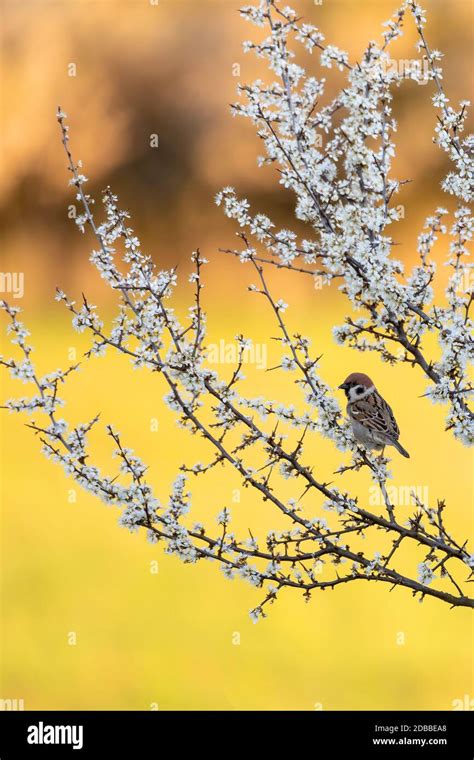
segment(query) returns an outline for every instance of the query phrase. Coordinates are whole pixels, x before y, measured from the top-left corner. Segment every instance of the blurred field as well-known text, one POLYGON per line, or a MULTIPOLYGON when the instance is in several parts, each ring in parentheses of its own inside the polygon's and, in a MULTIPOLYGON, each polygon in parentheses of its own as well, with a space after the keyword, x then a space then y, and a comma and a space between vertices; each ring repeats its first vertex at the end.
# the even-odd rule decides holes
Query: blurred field
MULTIPOLYGON (((2 471, 3 537, 3 693, 24 698, 28 708, 146 709, 155 701, 161 709, 222 708, 312 709, 320 701, 325 709, 451 708, 452 700, 472 692, 471 613, 465 609, 453 611, 428 598, 421 606, 403 589, 391 593, 374 585, 354 585, 315 595, 310 605, 288 592, 270 610, 270 617, 254 627, 246 612, 261 599, 261 593, 239 581, 228 582, 214 565, 185 566, 116 526, 114 511, 79 491, 76 503, 68 503, 69 489, 75 485, 38 454, 38 443, 13 415, 3 421, 2 471), (77 632, 77 646, 67 645, 68 632, 77 632), (150 561, 158 558, 159 572, 151 575, 150 561), (233 633, 240 633, 241 645, 232 645, 233 633), (398 633, 405 633, 406 644, 397 645, 398 633)), ((67 393, 70 418, 83 421, 100 409, 103 423, 114 420, 126 441, 151 465, 150 477, 163 501, 180 462, 200 460, 205 447, 174 428, 170 413, 165 413, 159 398, 163 388, 155 376, 135 372, 121 359, 96 360, 72 380, 67 393), (149 433, 152 416, 160 421, 159 433, 149 433)), ((468 508, 473 494, 467 481, 471 455, 441 435, 441 414, 427 414, 427 402, 418 398, 424 386, 409 371, 383 372, 372 366, 388 398, 394 402, 411 460, 394 459, 393 467, 398 483, 429 486, 429 494, 448 498, 449 527, 463 537, 473 532, 468 508), (409 387, 408 403, 401 407, 396 388, 409 387), (421 420, 425 430, 421 433, 415 420, 421 420)), ((211 480, 212 488, 197 487, 192 506, 200 520, 228 505, 257 536, 278 523, 269 507, 261 504, 249 490, 243 492, 241 505, 231 505, 232 490, 239 484, 222 469, 211 480)), ((53 339, 51 322, 37 324, 39 356, 49 355, 50 367, 63 363, 65 348, 79 343, 55 321, 53 339)), ((321 472, 331 472, 339 459, 315 438, 306 454, 321 472)), ((318 344, 327 358, 329 379, 336 384, 347 357, 334 361, 334 347, 320 334, 318 344)), ((283 397, 288 385, 273 372, 272 395, 283 397)), ((259 392, 269 376, 254 369, 252 384, 259 392)), ((107 461, 108 444, 95 442, 100 464, 107 461)), ((257 314, 247 313, 243 326, 248 334, 260 332, 251 328, 257 314)), ((368 482, 358 476, 358 494, 368 495, 368 482)), ((227 321, 218 332, 230 340, 233 333, 227 321)), ((409 556, 406 567, 413 570, 416 558, 409 556)))
MULTIPOLYGON (((71 480, 39 454, 39 443, 17 416, 1 414, 2 611, 1 698, 23 698, 27 709, 184 709, 408 709, 451 709, 453 700, 473 695, 472 614, 427 598, 420 606, 407 591, 352 584, 314 596, 310 604, 291 592, 284 594, 256 627, 246 613, 261 600, 261 592, 239 581, 228 582, 214 565, 185 566, 117 526, 117 512, 82 492, 70 503, 71 480), (77 633, 77 645, 68 645, 68 633, 77 633), (159 573, 151 574, 151 561, 158 559, 159 573)), ((84 161, 92 192, 110 184, 132 213, 135 228, 161 267, 179 263, 183 281, 190 251, 198 245, 210 260, 204 294, 210 313, 210 342, 230 341, 239 331, 268 346, 270 367, 276 358, 275 329, 258 298, 244 292, 253 275, 243 265, 220 257, 216 247, 233 245, 233 227, 212 204, 215 191, 230 183, 284 225, 291 217, 291 198, 276 189, 273 173, 256 170, 254 156, 260 150, 250 127, 226 114, 238 80, 232 76, 232 63, 241 62, 241 82, 257 76, 253 60, 240 54, 240 41, 251 36, 251 28, 239 19, 234 2, 129 2, 45 2, 5 3, 2 57, 5 83, 2 109, 3 185, 1 199, 3 271, 25 271, 26 292, 22 304, 42 371, 68 365, 68 349, 85 350, 86 340, 72 331, 63 308, 51 300, 56 284, 77 298, 83 290, 110 313, 109 296, 86 262, 94 241, 79 234, 66 216, 72 199, 53 114, 58 102, 70 116, 74 153, 84 161), (158 152, 148 146, 152 132, 161 138, 158 152), (70 62, 77 63, 77 77, 66 75, 70 62)), ((394 407, 411 460, 395 456, 392 469, 398 484, 429 487, 430 499, 446 498, 448 526, 461 537, 472 536, 472 455, 443 433, 443 410, 420 398, 426 383, 409 367, 392 369, 333 344, 330 326, 343 320, 345 306, 333 290, 316 291, 307 283, 280 275, 272 279, 275 294, 289 301, 288 324, 312 337, 326 380, 337 386, 348 368, 368 371, 394 407)), ((165 387, 146 371, 134 372, 124 358, 111 356, 91 362, 67 384, 65 416, 77 423, 101 412, 101 423, 114 422, 127 442, 148 464, 159 498, 165 500, 179 465, 205 458, 207 446, 177 429, 161 400, 165 387), (159 432, 150 432, 150 418, 159 419, 159 432)), ((398 175, 417 178, 405 191, 406 217, 397 236, 400 257, 413 261, 416 233, 436 204, 451 206, 436 186, 446 167, 441 152, 430 143, 435 114, 428 108, 429 88, 406 88, 396 105, 400 122, 398 175)), ((357 57, 366 38, 374 38, 396 3, 294 3, 334 41, 357 57)), ((449 24, 442 2, 425 2, 431 19, 429 38, 447 55, 446 86, 455 100, 472 90, 467 55, 472 4, 450 2, 449 24)), ((210 520, 224 505, 230 506, 240 528, 250 527, 258 536, 278 525, 270 508, 245 489, 240 506, 230 503, 238 479, 219 469, 208 481, 194 483, 193 518, 210 520)), ((289 375, 247 367, 247 387, 288 403, 295 393, 289 375)), ((341 460, 327 443, 313 437, 305 455, 328 478, 341 460)), ((111 470, 110 448, 101 433, 94 435, 94 447, 99 463, 111 470)), ((28 393, 27 386, 16 385, 2 373, 1 398, 28 393)), ((348 477, 346 485, 368 499, 369 481, 361 474, 348 477)), ((185 309, 191 290, 185 285, 177 307, 185 309)), ((421 555, 408 554, 404 562, 412 572, 421 555)))

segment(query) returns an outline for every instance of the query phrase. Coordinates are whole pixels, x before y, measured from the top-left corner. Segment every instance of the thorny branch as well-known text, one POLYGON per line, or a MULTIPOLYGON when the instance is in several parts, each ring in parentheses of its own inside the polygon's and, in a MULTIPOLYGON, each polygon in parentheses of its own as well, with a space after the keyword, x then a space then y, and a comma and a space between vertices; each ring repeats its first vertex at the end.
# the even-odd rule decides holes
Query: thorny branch
POLYGON ((278 328, 281 354, 279 368, 295 374, 302 409, 260 397, 250 398, 239 391, 247 339, 238 335, 238 363, 227 382, 209 367, 206 355, 206 316, 202 301, 202 272, 206 262, 198 249, 192 256, 195 296, 184 324, 168 304, 177 284, 176 270, 159 271, 128 224, 129 215, 109 188, 104 194, 105 221, 97 222, 81 165, 73 160, 64 112, 57 113, 72 182, 83 211, 76 222, 83 233, 88 225, 98 243, 89 260, 119 298, 118 313, 109 332, 84 294, 79 305, 59 289, 56 298, 68 307, 75 330, 89 332, 93 341, 84 359, 102 356, 111 348, 129 358, 135 367, 158 373, 167 387, 166 401, 183 428, 204 438, 210 450, 209 462, 182 466, 166 505, 160 502, 146 478, 147 467, 110 424, 105 428, 120 464, 117 475, 105 475, 92 463, 87 437, 100 418, 73 427, 57 413, 64 404, 57 391, 78 365, 40 377, 31 358, 27 330, 17 318, 19 309, 1 303, 10 320, 8 330, 22 357, 0 359, 13 376, 36 387, 37 394, 5 402, 9 410, 46 414, 46 422, 28 424, 42 442, 43 452, 86 489, 121 509, 120 523, 132 532, 144 528, 149 539, 190 564, 205 559, 217 561, 227 578, 240 577, 265 590, 262 602, 250 613, 256 621, 284 587, 299 589, 308 601, 313 592, 360 580, 377 581, 410 589, 414 595, 434 597, 454 607, 474 607, 462 586, 473 575, 474 555, 445 528, 443 500, 432 506, 414 495, 415 513, 402 523, 387 491, 388 459, 359 448, 331 390, 319 373, 320 358, 312 355, 309 339, 298 333, 292 336, 285 322, 286 303, 273 297, 265 271, 270 265, 330 281, 338 278, 351 304, 368 315, 336 329, 336 338, 361 350, 375 350, 389 363, 404 361, 421 368, 431 381, 426 396, 449 404, 448 425, 465 444, 472 438, 472 415, 467 406, 466 364, 471 347, 469 309, 472 297, 460 291, 467 242, 471 235, 467 209, 460 205, 453 225, 447 307, 432 305, 435 267, 430 257, 437 233, 445 232, 439 208, 419 240, 420 265, 403 281, 401 264, 391 258, 392 240, 384 235, 385 228, 398 217, 390 202, 403 183, 390 178, 391 134, 395 127, 390 108, 392 86, 400 84, 400 75, 391 70, 387 47, 400 34, 407 11, 414 17, 430 75, 438 90, 435 104, 441 111, 436 140, 449 154, 457 170, 445 179, 444 190, 466 201, 471 191, 465 173, 470 140, 459 141, 466 106, 457 114, 447 104, 436 62, 441 54, 427 48, 422 10, 408 0, 388 23, 382 46, 369 45, 361 63, 351 64, 346 53, 323 43, 324 35, 273 0, 262 0, 259 6, 242 9, 242 14, 258 26, 268 26, 270 35, 263 43, 245 45, 267 61, 279 79, 266 88, 261 82, 241 87, 249 102, 234 109, 255 122, 268 154, 260 163, 279 163, 281 182, 296 194, 296 216, 312 228, 317 239, 300 241, 290 230, 277 231, 265 215, 249 215, 249 204, 228 187, 216 199, 239 224, 243 250, 229 252, 250 263, 259 283, 249 288, 265 300, 278 328), (264 538, 240 538, 232 531, 230 510, 224 505, 217 517, 218 531, 187 519, 191 506, 188 477, 200 477, 220 466, 228 466, 282 516, 288 525, 283 531, 270 530, 264 538), (352 452, 351 463, 339 466, 338 476, 365 468, 380 489, 384 511, 380 514, 325 480, 306 459, 305 448, 309 436, 326 436, 339 450, 352 452), (288 42, 291 35, 309 50, 320 49, 322 66, 335 65, 349 77, 346 85, 330 104, 317 110, 325 82, 309 76, 296 63, 288 42), (393 564, 408 543, 421 553, 417 577, 407 560, 405 573, 393 564), (421 343, 424 333, 437 333, 442 351, 441 359, 429 358, 421 343), (382 535, 381 550, 369 557, 361 547, 365 537, 382 535), (282 480, 291 481, 299 495, 287 500, 282 495, 282 480), (315 147, 319 129, 328 137, 323 148, 315 147), (403 347, 402 354, 390 352, 387 342, 403 347), (367 147, 368 137, 378 140, 379 148, 367 147), (313 515, 322 507, 329 518, 313 515), (265 250, 262 256, 253 240, 265 250))

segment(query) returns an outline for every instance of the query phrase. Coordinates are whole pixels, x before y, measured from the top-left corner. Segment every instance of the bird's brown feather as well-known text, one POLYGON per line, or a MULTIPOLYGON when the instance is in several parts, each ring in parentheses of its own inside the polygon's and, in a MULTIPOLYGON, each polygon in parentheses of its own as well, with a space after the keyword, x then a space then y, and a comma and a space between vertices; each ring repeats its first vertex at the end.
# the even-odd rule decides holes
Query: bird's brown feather
POLYGON ((398 440, 400 431, 391 408, 385 400, 378 393, 371 393, 363 399, 353 402, 349 404, 351 414, 354 419, 369 429, 385 434, 394 440, 398 440))

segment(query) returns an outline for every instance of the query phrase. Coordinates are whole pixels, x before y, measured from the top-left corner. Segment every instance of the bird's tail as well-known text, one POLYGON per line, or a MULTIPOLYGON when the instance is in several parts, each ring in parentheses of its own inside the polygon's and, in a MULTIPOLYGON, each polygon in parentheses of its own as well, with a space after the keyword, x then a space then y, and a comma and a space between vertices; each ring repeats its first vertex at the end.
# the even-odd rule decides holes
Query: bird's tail
POLYGON ((393 441, 393 443, 394 447, 398 450, 400 454, 407 458, 411 458, 409 454, 398 441, 393 441))

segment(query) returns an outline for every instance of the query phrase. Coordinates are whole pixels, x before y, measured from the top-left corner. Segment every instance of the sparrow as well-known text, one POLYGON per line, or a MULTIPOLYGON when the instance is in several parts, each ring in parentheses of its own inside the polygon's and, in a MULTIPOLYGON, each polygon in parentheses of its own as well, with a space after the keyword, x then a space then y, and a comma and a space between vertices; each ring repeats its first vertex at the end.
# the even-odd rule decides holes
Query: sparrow
POLYGON ((352 427, 355 439, 367 449, 383 449, 387 445, 393 445, 404 457, 409 458, 409 454, 398 441, 400 431, 391 408, 378 392, 370 378, 365 374, 356 372, 349 375, 339 388, 344 390, 348 402, 347 411, 352 427))

